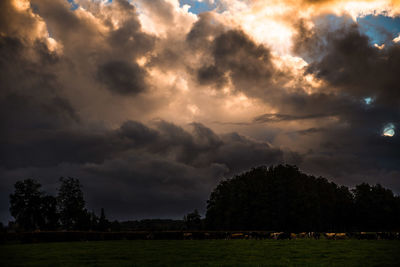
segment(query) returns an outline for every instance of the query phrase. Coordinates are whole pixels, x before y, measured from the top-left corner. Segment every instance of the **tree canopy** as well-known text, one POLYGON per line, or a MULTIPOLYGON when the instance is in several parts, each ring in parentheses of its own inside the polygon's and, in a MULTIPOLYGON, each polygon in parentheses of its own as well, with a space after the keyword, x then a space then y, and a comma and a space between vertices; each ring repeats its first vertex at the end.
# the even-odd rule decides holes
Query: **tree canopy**
POLYGON ((110 228, 110 224, 105 215, 103 207, 99 219, 94 212, 88 212, 85 206, 85 202, 81 185, 78 179, 74 178, 66 178, 60 177, 61 186, 58 190, 57 198, 47 194, 41 190, 41 184, 33 179, 28 179, 16 182, 14 194, 10 194, 10 210, 11 214, 15 219, 18 229, 27 231, 38 230, 55 230, 59 229, 72 230, 89 230, 106 231, 110 228))
POLYGON ((79 180, 71 177, 67 178, 60 177, 61 186, 58 193, 57 199, 59 207, 60 217, 62 225, 66 229, 71 229, 75 230, 90 227, 90 216, 85 208, 85 202, 83 194, 79 180))
POLYGON ((288 165, 280 165, 270 167, 262 166, 223 181, 215 188, 207 202, 206 224, 208 228, 222 230, 258 230, 291 231, 295 232, 304 231, 317 231, 386 230, 392 230, 400 220, 399 216, 400 208, 399 197, 395 197, 391 191, 383 188, 379 185, 371 186, 364 184, 358 186, 352 191, 347 187, 338 185, 321 177, 317 178, 300 172, 297 167, 288 165))
MULTIPOLYGON (((394 195, 392 191, 379 185, 371 185, 363 183, 350 190, 347 186, 340 186, 321 177, 315 177, 301 172, 296 166, 286 165, 270 166, 261 166, 221 182, 212 192, 208 201, 205 222, 201 217, 197 209, 185 216, 181 222, 169 220, 143 220, 139 222, 128 222, 129 229, 173 229, 180 228, 190 230, 208 229, 213 230, 257 230, 299 232, 308 231, 323 232, 369 231, 400 231, 400 197, 394 195)), ((107 220, 103 208, 99 217, 93 212, 87 211, 81 184, 77 178, 61 178, 57 197, 51 196, 42 191, 40 183, 32 179, 28 179, 16 182, 14 193, 10 195, 10 211, 16 222, 18 228, 26 231, 37 230, 55 230, 59 229, 72 230, 84 230, 107 231, 111 229, 119 229, 125 226, 116 221, 111 223, 107 220)))
POLYGON ((28 179, 16 182, 15 187, 15 193, 10 195, 10 209, 11 215, 15 218, 17 223, 23 228, 28 230, 32 230, 39 229, 42 223, 42 216, 41 212, 43 192, 40 191, 41 185, 36 181, 32 179, 28 179))

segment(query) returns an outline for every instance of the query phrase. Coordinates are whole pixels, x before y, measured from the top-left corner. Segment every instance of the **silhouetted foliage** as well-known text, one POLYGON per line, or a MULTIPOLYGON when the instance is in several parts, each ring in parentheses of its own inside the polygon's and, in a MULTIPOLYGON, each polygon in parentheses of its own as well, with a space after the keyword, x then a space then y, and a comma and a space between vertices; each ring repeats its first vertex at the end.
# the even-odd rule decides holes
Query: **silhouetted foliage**
POLYGON ((186 215, 185 215, 183 219, 187 230, 200 230, 201 226, 201 217, 197 209, 194 210, 194 211, 186 215))
POLYGON ((60 177, 61 186, 58 191, 57 198, 46 194, 40 190, 41 186, 38 182, 32 179, 28 179, 16 182, 14 194, 10 194, 10 211, 16 220, 16 226, 11 227, 14 229, 28 231, 35 230, 55 230, 59 229, 70 230, 87 230, 106 231, 110 228, 110 224, 105 215, 103 208, 99 217, 93 212, 89 213, 86 209, 81 185, 78 179, 60 177))
POLYGON ((11 215, 15 218, 16 222, 22 229, 27 230, 33 230, 38 229, 42 226, 43 222, 42 205, 43 192, 40 191, 41 185, 36 181, 32 179, 28 179, 16 182, 15 187, 15 193, 10 195, 10 209, 11 215))
POLYGON ((101 213, 98 223, 98 230, 101 231, 108 231, 108 230, 110 227, 110 223, 106 218, 104 210, 104 208, 101 208, 101 213))
POLYGON ((399 227, 400 220, 399 216, 400 212, 399 198, 394 197, 392 191, 384 188, 379 183, 375 186, 371 186, 368 184, 364 183, 357 186, 352 190, 354 194, 355 210, 356 223, 358 228, 362 228, 367 231, 371 231, 375 230, 379 231, 390 230, 399 227))
POLYGON ((99 218, 95 213, 94 211, 88 213, 89 217, 90 225, 89 229, 98 231, 99 218))
POLYGON ((86 210, 81 184, 77 178, 60 178, 61 185, 56 198, 41 191, 41 186, 37 181, 30 179, 16 182, 14 194, 10 194, 10 211, 16 222, 8 224, 8 231, 56 230, 61 229, 67 230, 120 231, 174 231, 207 229, 214 230, 258 230, 296 232, 318 232, 322 231, 333 232, 360 231, 400 231, 400 197, 393 195, 392 191, 379 185, 371 186, 365 183, 358 185, 352 190, 344 186, 339 186, 321 177, 317 178, 300 172, 297 167, 288 165, 280 165, 269 167, 261 166, 222 182, 215 188, 207 202, 206 220, 202 220, 197 209, 184 216, 183 220, 152 219, 148 220, 117 222, 110 223, 107 219, 103 207, 99 217, 94 213, 86 210))
POLYGON ((345 186, 338 186, 324 178, 317 178, 300 172, 297 167, 288 165, 279 165, 274 167, 259 167, 230 179, 222 181, 213 191, 207 203, 206 223, 208 228, 222 230, 269 230, 298 232, 303 231, 339 231, 362 230, 389 230, 394 228, 399 221, 398 214, 400 210, 399 197, 395 197, 391 191, 380 186, 370 187, 365 184, 357 186, 353 193, 345 186))
POLYGON ((71 230, 86 230, 90 229, 91 225, 91 215, 87 211, 85 207, 85 202, 83 194, 79 180, 70 177, 66 179, 67 178, 60 177, 61 186, 58 193, 57 200, 59 208, 60 216, 61 223, 64 229, 71 230))
POLYGON ((120 222, 119 222, 116 220, 114 220, 114 221, 110 223, 110 228, 111 232, 117 232, 121 231, 121 226, 120 222))
POLYGON ((52 196, 47 195, 43 197, 42 196, 42 201, 41 210, 42 218, 41 222, 42 222, 40 229, 45 230, 56 230, 59 226, 59 214, 57 210, 57 200, 56 198, 52 196))

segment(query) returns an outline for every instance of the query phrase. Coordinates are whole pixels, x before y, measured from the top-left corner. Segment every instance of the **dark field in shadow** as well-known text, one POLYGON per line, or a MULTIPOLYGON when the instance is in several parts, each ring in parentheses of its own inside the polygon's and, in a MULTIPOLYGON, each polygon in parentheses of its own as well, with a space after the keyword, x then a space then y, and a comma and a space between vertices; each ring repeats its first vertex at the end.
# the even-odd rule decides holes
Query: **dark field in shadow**
POLYGON ((0 266, 7 266, 130 266, 134 265, 145 266, 161 265, 166 266, 204 266, 239 265, 258 266, 262 265, 285 266, 397 266, 400 261, 400 241, 378 240, 133 240, 129 241, 109 241, 57 243, 21 244, 0 245, 0 266))

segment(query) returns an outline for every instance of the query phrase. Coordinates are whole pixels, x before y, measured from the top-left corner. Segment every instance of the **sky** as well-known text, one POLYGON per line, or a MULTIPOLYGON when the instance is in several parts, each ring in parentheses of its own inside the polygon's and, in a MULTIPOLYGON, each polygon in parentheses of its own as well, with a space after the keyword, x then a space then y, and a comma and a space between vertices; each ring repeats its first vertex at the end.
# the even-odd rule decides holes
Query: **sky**
POLYGON ((305 173, 325 177, 338 184, 352 187, 363 182, 379 183, 400 195, 400 2, 396 0, 371 0, 361 1, 327 0, 277 0, 112 0, 2 0, 0 6, 0 222, 13 220, 9 213, 9 197, 17 180, 36 178, 50 194, 55 194, 60 176, 79 178, 83 186, 88 209, 97 212, 103 207, 109 219, 179 218, 196 208, 204 214, 207 199, 215 186, 222 180, 259 165, 295 164, 305 173))

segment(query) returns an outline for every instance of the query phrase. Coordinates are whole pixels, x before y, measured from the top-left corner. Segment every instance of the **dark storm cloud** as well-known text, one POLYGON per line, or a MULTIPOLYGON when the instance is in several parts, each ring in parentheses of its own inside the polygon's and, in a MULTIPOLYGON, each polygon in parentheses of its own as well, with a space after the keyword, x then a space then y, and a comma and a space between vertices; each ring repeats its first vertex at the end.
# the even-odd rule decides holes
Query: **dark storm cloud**
POLYGON ((323 128, 316 128, 312 127, 314 128, 310 128, 303 130, 297 131, 298 134, 303 135, 308 135, 320 132, 326 130, 323 128))
POLYGON ((226 73, 214 65, 209 65, 211 66, 204 66, 199 69, 197 73, 197 79, 200 84, 205 85, 210 84, 214 84, 219 88, 220 88, 228 82, 227 75, 228 77, 227 73, 226 73))
POLYGON ((97 73, 97 78, 100 82, 104 83, 109 90, 121 94, 136 94, 141 92, 146 89, 146 83, 145 81, 146 71, 136 64, 120 61, 112 61, 100 66, 97 73))
POLYGON ((122 56, 122 58, 131 57, 136 58, 144 55, 148 52, 152 50, 155 44, 156 39, 155 37, 145 33, 142 31, 140 22, 137 16, 137 11, 134 6, 123 0, 118 0, 116 9, 121 13, 121 20, 120 24, 117 29, 113 29, 110 34, 107 40, 113 48, 110 52, 114 55, 122 56))
MULTIPOLYGON (((311 73, 326 82, 332 93, 323 102, 323 106, 341 119, 355 125, 381 128, 384 123, 392 122, 397 123, 400 119, 398 107, 400 97, 398 87, 400 79, 396 72, 400 65, 400 46, 394 42, 383 49, 378 49, 372 45, 369 38, 361 32, 356 24, 350 24, 338 29, 331 30, 326 28, 318 29, 308 32, 301 27, 299 36, 297 40, 296 51, 301 55, 305 53, 310 57, 310 63, 306 69, 306 73, 311 73), (367 105, 363 100, 366 96, 373 98, 373 102, 367 105), (315 47, 319 47, 319 53, 315 53, 315 47), (333 105, 340 100, 341 104, 333 105), (306 51, 314 51, 309 53, 306 51)), ((317 113, 321 106, 315 100, 317 113)), ((311 95, 309 99, 315 98, 311 95)))
POLYGON ((266 162, 281 162, 282 153, 266 144, 250 140, 237 134, 231 134, 219 136, 207 127, 197 123, 191 124, 191 131, 187 131, 173 124, 162 121, 156 123, 153 129, 137 122, 128 121, 118 130, 120 138, 128 138, 135 145, 125 151, 123 156, 107 160, 101 164, 90 164, 84 170, 98 178, 97 180, 101 185, 92 184, 95 188, 90 194, 103 195, 98 199, 104 199, 104 195, 113 195, 109 198, 111 203, 104 203, 111 208, 119 207, 112 211, 123 216, 130 212, 138 216, 174 216, 179 215, 196 207, 202 209, 210 191, 222 177, 246 169, 254 164, 260 164, 266 162), (103 188, 109 188, 108 192, 104 192, 103 188))
MULTIPOLYGON (((43 39, 38 39, 31 43, 17 35, 15 36, 0 35, 0 81, 1 85, 0 98, 0 120, 2 130, 0 144, 1 149, 0 160, 3 167, 11 168, 20 166, 41 164, 49 159, 60 157, 61 155, 45 154, 40 152, 42 143, 47 143, 50 147, 60 145, 53 142, 53 136, 58 135, 61 128, 67 128, 79 122, 79 117, 71 103, 59 93, 60 85, 55 74, 51 71, 59 61, 59 57, 49 50, 43 39), (41 136, 39 141, 37 136, 41 136)), ((11 34, 10 30, 11 26, 3 25, 2 31, 11 34)))
MULTIPOLYGON (((215 36, 210 46, 210 54, 213 61, 205 64, 197 70, 197 79, 200 84, 214 84, 220 87, 227 83, 229 77, 231 79, 237 91, 241 91, 251 95, 258 95, 261 87, 264 92, 271 90, 272 84, 271 80, 273 76, 276 80, 281 74, 275 68, 271 60, 271 55, 269 49, 262 45, 257 44, 241 30, 233 29, 235 30, 229 30, 215 36)), ((199 29, 201 24, 194 26, 187 39, 192 42, 200 37, 200 40, 209 37, 199 29)))
POLYGON ((186 40, 190 46, 195 49, 205 49, 210 48, 210 46, 214 37, 222 33, 225 27, 218 22, 212 13, 206 13, 208 12, 199 14, 199 18, 193 25, 190 31, 186 36, 186 40))
POLYGON ((307 54, 311 58, 311 62, 306 71, 314 74, 345 93, 350 94, 355 97, 375 97, 377 106, 381 103, 383 105, 397 106, 400 98, 399 93, 397 89, 400 82, 399 76, 395 74, 400 65, 400 44, 392 43, 383 49, 378 49, 371 44, 371 40, 360 31, 357 24, 351 24, 337 30, 321 29, 316 29, 320 31, 308 32, 300 27, 299 39, 297 39, 296 50, 300 55, 307 54), (315 54, 315 50, 320 51, 315 54))
POLYGON ((195 207, 203 208, 211 187, 213 187, 225 171, 225 167, 215 164, 211 166, 203 168, 197 168, 174 161, 167 158, 145 153, 137 153, 131 152, 124 158, 108 161, 101 165, 94 165, 90 166, 85 170, 89 173, 99 178, 101 185, 91 185, 96 187, 92 194, 103 195, 97 199, 104 199, 104 196, 111 195, 110 199, 111 203, 105 203, 111 210, 110 212, 124 216, 128 214, 141 217, 168 216, 180 216, 184 212, 191 210, 195 207), (104 186, 109 189, 104 193, 104 186), (114 183, 110 183, 113 179, 114 183))
POLYGON ((124 123, 123 123, 120 128, 118 132, 117 130, 118 135, 122 138, 126 138, 132 141, 135 145, 139 146, 148 144, 153 142, 159 138, 159 134, 156 130, 152 129, 141 123, 134 121, 128 121, 124 123))
POLYGON ((285 114, 271 114, 267 113, 256 117, 253 120, 253 122, 258 123, 273 122, 292 121, 299 120, 303 120, 319 118, 328 116, 330 115, 324 114, 325 115, 316 114, 312 114, 308 115, 300 116, 285 114))

